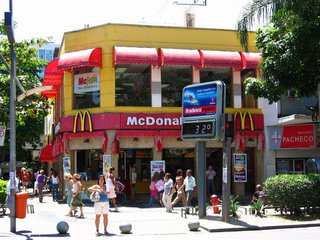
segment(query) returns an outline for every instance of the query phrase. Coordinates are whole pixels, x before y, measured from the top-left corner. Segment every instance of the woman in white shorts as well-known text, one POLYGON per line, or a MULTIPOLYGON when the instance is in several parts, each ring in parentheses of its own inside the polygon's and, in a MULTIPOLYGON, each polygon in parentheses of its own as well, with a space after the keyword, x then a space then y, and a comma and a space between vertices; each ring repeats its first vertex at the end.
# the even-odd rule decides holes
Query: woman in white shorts
POLYGON ((87 189, 91 192, 99 192, 100 197, 99 201, 94 203, 94 207, 96 216, 95 220, 96 232, 96 236, 99 236, 99 231, 100 219, 102 213, 103 218, 104 232, 106 236, 108 234, 107 229, 108 222, 109 204, 109 200, 107 195, 109 194, 109 188, 106 184, 105 179, 103 175, 100 175, 97 180, 97 184, 90 187, 87 189))

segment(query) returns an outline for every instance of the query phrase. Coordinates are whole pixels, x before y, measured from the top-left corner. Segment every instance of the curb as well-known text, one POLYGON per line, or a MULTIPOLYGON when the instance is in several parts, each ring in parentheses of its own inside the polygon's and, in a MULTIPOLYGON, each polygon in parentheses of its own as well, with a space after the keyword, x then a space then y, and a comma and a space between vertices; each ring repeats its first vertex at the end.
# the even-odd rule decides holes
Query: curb
POLYGON ((201 226, 199 227, 209 232, 222 232, 241 231, 248 231, 265 230, 282 229, 297 228, 316 227, 320 227, 320 223, 309 223, 307 224, 299 224, 281 225, 263 226, 258 226, 252 225, 247 227, 241 226, 237 227, 221 228, 215 228, 217 229, 209 228, 199 225, 201 226))

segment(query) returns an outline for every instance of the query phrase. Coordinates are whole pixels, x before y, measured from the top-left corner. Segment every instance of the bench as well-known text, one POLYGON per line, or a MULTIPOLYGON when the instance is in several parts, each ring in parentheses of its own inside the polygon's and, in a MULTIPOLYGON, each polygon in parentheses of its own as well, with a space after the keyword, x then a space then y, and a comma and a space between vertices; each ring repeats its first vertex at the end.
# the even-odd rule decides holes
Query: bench
POLYGON ((183 217, 183 215, 186 219, 187 217, 186 215, 190 213, 190 208, 191 210, 191 215, 196 215, 196 212, 195 207, 191 206, 186 206, 188 207, 182 207, 181 210, 181 217, 183 217))

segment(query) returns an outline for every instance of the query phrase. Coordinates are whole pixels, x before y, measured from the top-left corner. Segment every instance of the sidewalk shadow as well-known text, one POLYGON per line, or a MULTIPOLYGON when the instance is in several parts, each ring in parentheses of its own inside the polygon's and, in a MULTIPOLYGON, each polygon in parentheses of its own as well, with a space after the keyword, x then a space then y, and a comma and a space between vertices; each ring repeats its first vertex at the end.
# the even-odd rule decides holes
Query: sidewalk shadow
POLYGON ((26 239, 31 240, 35 238, 52 237, 57 238, 70 237, 70 235, 69 233, 63 234, 56 233, 52 234, 37 234, 30 232, 32 231, 25 230, 21 230, 23 231, 19 231, 16 233, 17 235, 26 237, 26 239))
MULTIPOLYGON (((234 226, 239 226, 247 228, 251 228, 252 229, 257 228, 258 230, 259 226, 255 225, 249 224, 245 221, 241 220, 240 218, 236 219, 234 218, 230 218, 230 222, 227 224, 236 225, 234 226)), ((202 217, 201 219, 216 221, 218 221, 222 222, 222 217, 220 216, 214 216, 210 215, 208 216, 202 217)))

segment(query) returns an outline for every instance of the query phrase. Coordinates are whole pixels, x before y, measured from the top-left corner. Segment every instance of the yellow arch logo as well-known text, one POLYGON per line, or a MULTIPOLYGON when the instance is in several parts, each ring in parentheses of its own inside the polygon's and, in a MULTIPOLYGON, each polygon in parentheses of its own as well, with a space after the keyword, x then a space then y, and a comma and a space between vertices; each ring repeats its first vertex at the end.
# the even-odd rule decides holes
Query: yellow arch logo
POLYGON ((73 133, 76 133, 77 131, 77 122, 79 117, 80 119, 80 124, 81 128, 80 130, 81 132, 85 131, 85 122, 86 118, 88 119, 89 123, 89 131, 92 132, 92 122, 90 113, 87 111, 83 112, 85 113, 79 112, 77 112, 76 116, 75 114, 74 122, 73 133))
POLYGON ((251 113, 248 111, 244 111, 246 112, 242 113, 239 111, 237 111, 234 115, 234 121, 236 126, 236 119, 239 114, 241 126, 241 130, 244 130, 245 128, 245 122, 247 115, 249 118, 250 126, 250 130, 253 131, 254 131, 254 125, 251 113))

